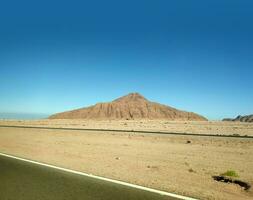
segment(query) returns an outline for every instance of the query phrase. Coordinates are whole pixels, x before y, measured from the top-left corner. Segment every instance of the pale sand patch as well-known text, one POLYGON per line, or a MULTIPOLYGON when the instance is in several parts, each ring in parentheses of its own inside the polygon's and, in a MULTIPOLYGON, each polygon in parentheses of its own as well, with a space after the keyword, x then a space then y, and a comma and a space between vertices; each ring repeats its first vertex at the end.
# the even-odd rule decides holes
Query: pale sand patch
POLYGON ((89 173, 145 186, 166 191, 199 198, 204 199, 253 199, 252 189, 247 192, 243 190, 238 186, 217 182, 212 179, 212 175, 217 175, 229 169, 232 169, 239 173, 241 179, 253 184, 253 140, 249 139, 179 136, 152 134, 136 134, 130 133, 75 131, 51 130, 12 128, 0 128, 0 151, 6 153, 35 160, 89 173), (191 143, 187 144, 188 139, 191 143))

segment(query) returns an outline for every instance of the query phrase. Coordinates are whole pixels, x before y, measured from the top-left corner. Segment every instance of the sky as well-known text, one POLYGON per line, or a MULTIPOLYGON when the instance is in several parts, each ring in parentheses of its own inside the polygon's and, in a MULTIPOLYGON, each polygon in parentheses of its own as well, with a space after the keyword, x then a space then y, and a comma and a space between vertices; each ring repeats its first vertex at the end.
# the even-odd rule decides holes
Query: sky
POLYGON ((18 1, 10 0, 0 2, 0 113, 28 113, 48 115, 57 112, 88 106, 96 103, 109 101, 132 92, 139 92, 148 99, 181 109, 198 113, 215 120, 239 115, 253 114, 253 11, 253 0, 176 0, 159 0, 97 1, 63 1, 18 1))

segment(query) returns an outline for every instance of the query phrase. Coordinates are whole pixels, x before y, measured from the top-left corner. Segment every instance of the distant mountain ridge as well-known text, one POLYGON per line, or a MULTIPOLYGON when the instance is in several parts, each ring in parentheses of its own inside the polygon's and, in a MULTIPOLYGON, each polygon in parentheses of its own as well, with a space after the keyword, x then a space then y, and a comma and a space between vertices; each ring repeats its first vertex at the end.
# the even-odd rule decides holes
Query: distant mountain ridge
POLYGON ((157 119, 180 120, 204 121, 208 120, 204 117, 195 113, 191 112, 182 111, 168 106, 153 102, 148 101, 147 99, 138 93, 131 93, 127 95, 119 98, 111 102, 105 103, 99 103, 95 105, 85 108, 78 109, 70 111, 55 114, 49 117, 51 119, 132 119, 130 120, 139 119, 157 119))
POLYGON ((228 121, 243 122, 253 122, 253 115, 248 115, 242 116, 240 115, 235 118, 234 119, 228 118, 223 119, 223 121, 228 121))
POLYGON ((48 114, 34 113, 14 113, 0 112, 0 121, 1 119, 8 120, 6 119, 21 120, 28 120, 43 119, 47 118, 49 116, 48 114))

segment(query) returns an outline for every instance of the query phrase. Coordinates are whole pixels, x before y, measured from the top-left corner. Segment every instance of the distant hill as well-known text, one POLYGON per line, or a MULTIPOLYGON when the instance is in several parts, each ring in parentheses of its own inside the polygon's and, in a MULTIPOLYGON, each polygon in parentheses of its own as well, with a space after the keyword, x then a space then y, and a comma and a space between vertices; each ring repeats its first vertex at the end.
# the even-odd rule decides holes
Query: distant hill
POLYGON ((195 113, 182 111, 168 106, 153 102, 148 101, 145 97, 137 93, 131 93, 127 95, 117 99, 111 102, 105 103, 99 103, 95 105, 86 108, 82 108, 70 111, 55 114, 49 117, 51 119, 130 119, 157 119, 180 120, 204 121, 208 120, 204 117, 195 113))
POLYGON ((249 115, 243 116, 240 115, 235 118, 234 119, 228 118, 223 119, 223 121, 228 121, 243 122, 253 122, 253 115, 249 115))

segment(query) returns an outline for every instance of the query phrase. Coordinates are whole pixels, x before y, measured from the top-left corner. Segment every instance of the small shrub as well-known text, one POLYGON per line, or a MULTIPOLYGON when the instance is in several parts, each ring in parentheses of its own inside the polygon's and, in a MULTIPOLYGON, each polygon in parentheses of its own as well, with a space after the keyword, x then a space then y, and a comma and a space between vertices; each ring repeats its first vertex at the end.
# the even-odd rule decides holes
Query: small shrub
POLYGON ((196 173, 196 171, 195 171, 191 168, 187 170, 191 173, 196 173))
POLYGON ((235 177, 239 177, 239 176, 236 171, 233 170, 229 170, 224 173, 220 175, 224 176, 235 177))

